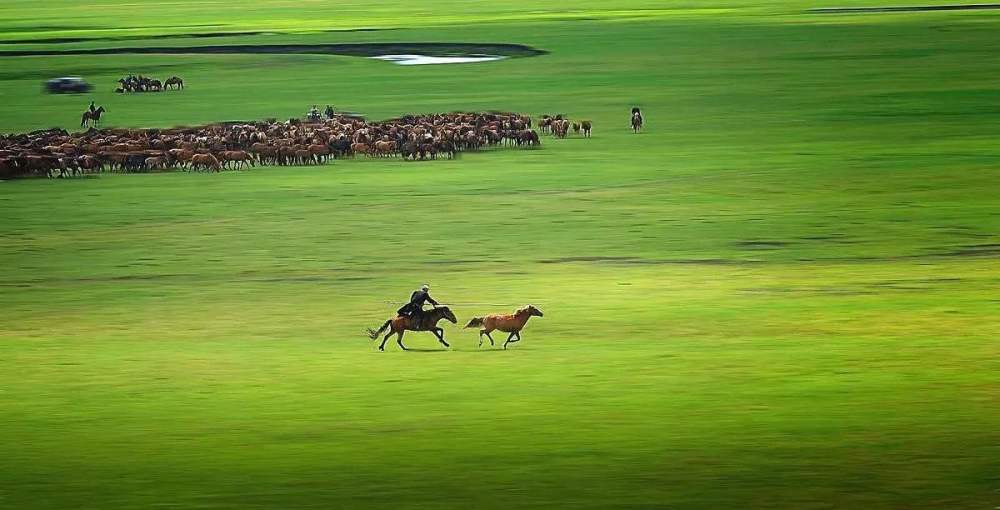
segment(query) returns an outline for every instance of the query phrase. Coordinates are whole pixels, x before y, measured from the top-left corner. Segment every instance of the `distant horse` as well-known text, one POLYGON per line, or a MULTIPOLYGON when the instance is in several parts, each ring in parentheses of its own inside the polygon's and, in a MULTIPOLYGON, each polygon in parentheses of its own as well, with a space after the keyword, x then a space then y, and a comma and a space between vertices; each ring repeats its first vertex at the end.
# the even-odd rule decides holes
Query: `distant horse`
POLYGON ((543 115, 539 122, 539 128, 543 134, 549 133, 551 132, 552 124, 553 119, 548 115, 543 115))
POLYGON ((640 109, 637 107, 633 107, 632 112, 631 123, 634 133, 640 133, 643 123, 643 118, 640 109))
POLYGON ((440 343, 446 347, 451 347, 444 339, 444 333, 442 328, 436 327, 439 320, 446 319, 453 323, 457 323, 457 318, 446 305, 423 312, 418 320, 414 321, 411 317, 397 316, 384 322, 377 331, 371 329, 367 330, 369 337, 374 340, 387 329, 389 330, 379 346, 379 351, 384 351, 384 347, 387 341, 393 334, 397 334, 397 344, 404 350, 408 350, 401 341, 405 331, 430 331, 436 336, 440 343))
POLYGON ((172 76, 165 81, 163 85, 164 90, 168 90, 175 86, 177 90, 182 90, 184 87, 184 83, 182 79, 176 76, 172 76))
POLYGON ((89 110, 85 111, 82 115, 80 127, 87 126, 88 122, 95 127, 99 125, 102 114, 107 110, 102 106, 92 112, 89 110))
POLYGON ((481 348, 484 334, 490 340, 491 346, 495 345, 490 333, 495 330, 498 330, 510 333, 503 346, 505 350, 508 343, 516 342, 521 340, 520 332, 524 327, 531 316, 543 317, 543 313, 538 309, 532 305, 528 305, 510 314, 493 314, 482 317, 475 317, 469 321, 465 328, 480 326, 479 337, 480 340, 479 345, 481 348), (516 337, 516 341, 512 339, 516 337))
POLYGON ((588 120, 581 121, 581 126, 583 133, 584 137, 590 137, 592 129, 592 121, 588 120))

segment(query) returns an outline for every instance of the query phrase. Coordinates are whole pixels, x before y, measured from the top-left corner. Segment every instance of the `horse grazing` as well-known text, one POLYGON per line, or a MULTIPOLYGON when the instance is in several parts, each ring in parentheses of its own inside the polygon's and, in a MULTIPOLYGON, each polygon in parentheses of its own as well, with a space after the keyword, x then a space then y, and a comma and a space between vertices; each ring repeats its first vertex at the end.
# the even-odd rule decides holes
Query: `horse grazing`
POLYGON ((634 109, 632 114, 631 121, 632 128, 635 133, 640 133, 643 123, 643 118, 640 112, 636 109, 634 109))
POLYGON ((214 171, 219 172, 222 168, 220 163, 216 157, 212 154, 194 154, 191 159, 191 170, 197 170, 203 168, 207 171, 214 171))
POLYGON ((184 87, 184 83, 182 79, 176 76, 172 76, 166 80, 163 85, 164 90, 168 90, 175 86, 178 90, 182 90, 184 87))
POLYGON ((85 111, 82 115, 80 127, 87 126, 88 122, 96 127, 100 122, 102 114, 107 110, 102 106, 92 112, 89 110, 85 111))
POLYGON ((387 341, 393 334, 397 334, 397 344, 404 350, 408 350, 401 341, 405 331, 430 331, 436 336, 440 343, 446 347, 451 347, 444 339, 444 330, 436 326, 439 321, 445 319, 453 323, 457 323, 457 319, 448 306, 440 306, 422 313, 419 320, 415 321, 410 317, 400 316, 385 321, 377 331, 371 329, 367 330, 369 337, 374 341, 384 330, 389 329, 379 346, 379 351, 384 351, 384 347, 387 341))
POLYGON ((532 316, 537 316, 542 317, 543 313, 538 309, 532 305, 527 305, 511 314, 493 314, 482 317, 473 317, 464 328, 476 327, 478 326, 482 328, 479 332, 479 346, 482 347, 483 337, 484 333, 490 341, 492 347, 495 345, 490 333, 495 330, 499 330, 510 334, 504 343, 503 348, 507 348, 508 343, 516 342, 521 340, 520 332, 525 326, 528 320, 532 316), (512 339, 516 337, 516 341, 512 339))
POLYGON ((527 129, 518 134, 517 141, 518 145, 527 145, 530 147, 535 147, 540 145, 540 142, 538 134, 535 130, 527 129))

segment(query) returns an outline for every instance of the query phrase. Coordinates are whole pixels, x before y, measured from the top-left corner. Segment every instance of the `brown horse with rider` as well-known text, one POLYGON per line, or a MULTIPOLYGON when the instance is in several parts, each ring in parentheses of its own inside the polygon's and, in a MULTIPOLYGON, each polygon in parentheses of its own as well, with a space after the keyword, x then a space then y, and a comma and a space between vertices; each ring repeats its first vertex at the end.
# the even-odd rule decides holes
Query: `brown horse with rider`
POLYGON ((436 336, 440 343, 446 347, 451 347, 444 339, 444 330, 436 325, 440 320, 445 319, 457 324, 457 319, 447 306, 442 306, 429 295, 429 285, 425 284, 418 290, 413 292, 407 304, 397 310, 397 316, 384 322, 382 326, 377 330, 368 329, 368 334, 372 340, 376 339, 383 331, 388 330, 379 347, 379 351, 384 351, 385 343, 393 334, 397 334, 397 344, 404 350, 408 350, 401 341, 405 331, 430 331, 436 336), (435 307, 428 311, 423 311, 423 306, 426 301, 430 303, 435 307))

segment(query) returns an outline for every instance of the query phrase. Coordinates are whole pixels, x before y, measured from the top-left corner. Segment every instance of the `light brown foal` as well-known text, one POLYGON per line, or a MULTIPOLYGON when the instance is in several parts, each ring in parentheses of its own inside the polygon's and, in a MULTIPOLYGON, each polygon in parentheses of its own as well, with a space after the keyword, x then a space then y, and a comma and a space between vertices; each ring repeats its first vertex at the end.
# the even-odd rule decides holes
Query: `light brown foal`
POLYGON ((532 305, 528 305, 511 314, 493 314, 482 317, 475 317, 469 321, 465 328, 480 326, 479 337, 479 345, 481 348, 484 334, 489 339, 491 346, 495 346, 494 341, 490 335, 492 331, 498 330, 510 333, 503 346, 505 350, 508 344, 522 340, 519 333, 524 327, 531 316, 537 316, 542 317, 543 313, 538 309, 532 305))

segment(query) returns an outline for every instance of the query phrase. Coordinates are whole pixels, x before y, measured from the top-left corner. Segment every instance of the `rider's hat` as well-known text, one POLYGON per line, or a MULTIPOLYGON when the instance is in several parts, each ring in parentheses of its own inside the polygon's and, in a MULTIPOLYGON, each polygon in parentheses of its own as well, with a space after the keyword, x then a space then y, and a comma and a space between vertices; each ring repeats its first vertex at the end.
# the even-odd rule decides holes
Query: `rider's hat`
POLYGON ((429 285, 425 283, 421 287, 422 290, 429 290, 429 285))

